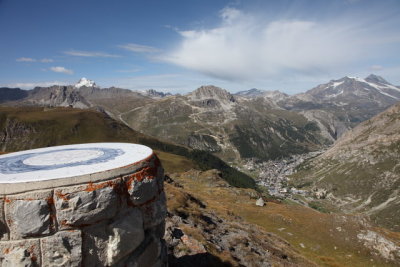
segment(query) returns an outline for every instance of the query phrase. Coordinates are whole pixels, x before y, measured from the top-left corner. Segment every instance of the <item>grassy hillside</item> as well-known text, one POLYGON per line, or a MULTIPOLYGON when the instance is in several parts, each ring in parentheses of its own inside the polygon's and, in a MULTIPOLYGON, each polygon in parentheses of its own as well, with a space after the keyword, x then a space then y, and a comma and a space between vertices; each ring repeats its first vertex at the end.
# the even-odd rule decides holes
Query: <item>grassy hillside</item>
POLYGON ((188 96, 171 96, 136 108, 123 114, 121 118, 128 123, 131 127, 149 135, 200 150, 210 152, 214 154, 228 162, 236 162, 246 158, 257 158, 265 160, 285 157, 289 155, 317 150, 328 142, 320 134, 320 130, 314 123, 310 123, 305 117, 294 112, 282 110, 271 106, 269 102, 264 99, 248 100, 239 99, 233 102, 211 98, 204 100, 193 100, 188 96))
POLYGON ((369 215, 377 224, 387 227, 392 230, 400 231, 400 104, 397 104, 384 112, 361 124, 346 134, 329 150, 315 159, 300 166, 298 172, 293 176, 292 183, 298 187, 306 187, 326 190, 325 199, 319 200, 320 204, 329 208, 334 207, 339 210, 350 212, 359 212, 369 215))
POLYGON ((90 110, 84 110, 68 108, 53 108, 53 109, 33 107, 22 107, 18 108, 4 107, 0 107, 0 151, 7 152, 43 147, 70 144, 96 142, 123 142, 138 143, 150 146, 155 150, 162 151, 160 157, 166 165, 166 169, 170 171, 182 170, 182 162, 186 163, 187 168, 196 167, 203 170, 217 168, 222 172, 223 178, 235 186, 255 188, 255 183, 253 179, 246 175, 232 168, 218 158, 206 152, 193 150, 166 142, 161 141, 137 132, 131 129, 123 124, 112 119, 105 114, 90 110))
MULTIPOLYGON (((255 201, 260 195, 252 189, 243 189, 228 187, 224 181, 220 179, 217 173, 211 171, 203 172, 190 171, 172 176, 174 183, 184 187, 174 187, 167 184, 166 189, 168 197, 168 209, 171 214, 176 214, 186 220, 179 220, 181 229, 192 239, 196 239, 206 247, 207 251, 225 260, 227 255, 233 254, 234 249, 229 251, 213 250, 218 243, 209 243, 208 230, 201 232, 204 223, 201 215, 212 214, 224 220, 225 227, 230 222, 240 222, 245 230, 248 224, 254 225, 253 230, 260 228, 267 232, 267 237, 261 232, 255 236, 256 240, 248 243, 256 243, 260 240, 266 240, 273 243, 273 247, 278 250, 282 248, 277 241, 277 236, 287 244, 284 249, 286 256, 281 255, 281 262, 275 262, 271 266, 312 266, 311 261, 318 266, 353 266, 357 267, 374 266, 397 266, 400 259, 400 253, 390 252, 386 256, 390 255, 391 259, 384 259, 379 251, 390 251, 389 247, 378 243, 367 243, 360 239, 361 235, 367 231, 375 232, 384 239, 388 239, 400 249, 400 234, 371 226, 366 220, 359 216, 322 213, 310 208, 289 201, 281 202, 270 199, 263 208, 256 206, 255 201), (197 203, 202 203, 201 207, 191 204, 191 201, 180 201, 184 194, 190 194, 197 203), (188 229, 187 221, 193 220, 199 226, 188 229), (300 257, 307 259, 308 263, 300 257)), ((212 232, 218 234, 218 228, 222 227, 217 223, 208 226, 212 232)), ((258 259, 253 250, 249 255, 249 265, 258 259)), ((241 248, 242 239, 238 238, 237 243, 232 245, 233 248, 241 248)), ((226 235, 232 231, 227 231, 226 235)))

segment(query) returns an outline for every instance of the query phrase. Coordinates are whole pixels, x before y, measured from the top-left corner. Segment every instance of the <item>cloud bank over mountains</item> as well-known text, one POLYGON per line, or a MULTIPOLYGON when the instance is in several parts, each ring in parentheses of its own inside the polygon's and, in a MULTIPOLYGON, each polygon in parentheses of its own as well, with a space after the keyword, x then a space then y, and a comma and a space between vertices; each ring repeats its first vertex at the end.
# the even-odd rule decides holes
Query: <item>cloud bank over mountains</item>
POLYGON ((220 24, 212 28, 179 31, 181 42, 174 50, 162 56, 162 60, 217 78, 232 81, 263 79, 282 77, 288 74, 293 75, 305 76, 331 72, 376 56, 384 56, 385 52, 383 48, 387 45, 399 44, 400 39, 387 30, 388 23, 381 20, 374 24, 373 19, 380 20, 373 17, 359 19, 348 16, 329 18, 323 20, 301 19, 283 19, 269 20, 262 16, 244 12, 235 8, 227 7, 220 12, 220 24))

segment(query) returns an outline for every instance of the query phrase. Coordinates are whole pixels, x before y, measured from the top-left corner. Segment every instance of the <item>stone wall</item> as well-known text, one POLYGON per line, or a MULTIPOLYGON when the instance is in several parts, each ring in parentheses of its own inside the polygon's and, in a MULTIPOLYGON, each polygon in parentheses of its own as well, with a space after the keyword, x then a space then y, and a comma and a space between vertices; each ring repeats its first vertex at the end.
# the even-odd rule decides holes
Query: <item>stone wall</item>
POLYGON ((2 188, 0 198, 0 266, 136 266, 140 267, 151 266, 166 266, 166 247, 162 238, 164 234, 166 210, 166 200, 163 188, 164 172, 157 157, 153 155, 147 159, 126 168, 121 171, 114 171, 83 179, 72 179, 73 184, 53 188, 54 183, 49 182, 33 186, 28 184, 24 186, 9 188, 2 188), (86 181, 79 184, 75 181, 86 181))

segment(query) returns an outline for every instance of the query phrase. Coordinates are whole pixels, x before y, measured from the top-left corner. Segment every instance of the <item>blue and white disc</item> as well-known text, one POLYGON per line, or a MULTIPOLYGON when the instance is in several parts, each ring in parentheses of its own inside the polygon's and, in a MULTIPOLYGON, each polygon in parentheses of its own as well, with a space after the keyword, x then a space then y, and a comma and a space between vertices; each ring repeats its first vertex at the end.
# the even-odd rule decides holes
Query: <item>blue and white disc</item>
POLYGON ((123 167, 138 162, 147 158, 153 154, 151 149, 143 145, 123 143, 92 143, 86 144, 60 146, 36 149, 7 154, 0 156, 0 183, 14 183, 40 181, 71 177, 101 172, 123 167))

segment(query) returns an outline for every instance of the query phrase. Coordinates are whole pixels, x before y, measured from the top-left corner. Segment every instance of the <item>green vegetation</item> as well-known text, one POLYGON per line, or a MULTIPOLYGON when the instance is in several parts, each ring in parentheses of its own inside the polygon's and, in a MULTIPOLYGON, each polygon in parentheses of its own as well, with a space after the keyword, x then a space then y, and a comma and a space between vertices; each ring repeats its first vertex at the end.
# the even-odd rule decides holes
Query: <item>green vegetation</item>
POLYGON ((323 204, 317 201, 310 201, 312 202, 308 203, 310 208, 311 208, 324 213, 328 213, 329 211, 325 208, 324 208, 323 204))
POLYGON ((236 170, 217 157, 207 152, 203 151, 192 150, 188 148, 159 140, 137 132, 107 116, 106 114, 91 110, 84 110, 68 108, 52 108, 54 109, 28 107, 18 108, 0 107, 0 141, 0 150, 8 152, 35 148, 70 144, 100 142, 123 142, 138 143, 146 145, 155 150, 165 152, 160 158, 168 158, 167 163, 168 168, 172 171, 179 171, 187 169, 188 166, 199 168, 202 170, 213 169, 221 170, 222 178, 229 182, 233 186, 255 188, 255 181, 250 177, 236 170))

